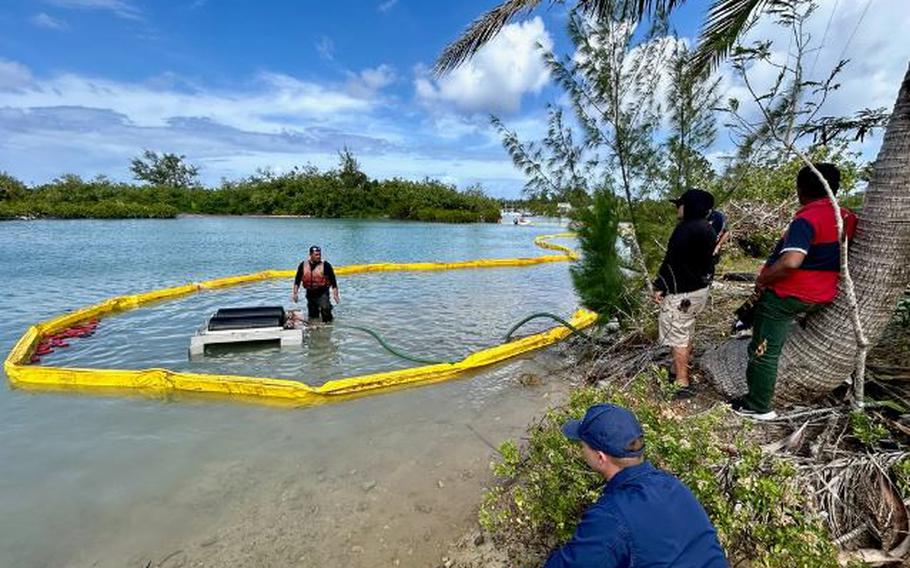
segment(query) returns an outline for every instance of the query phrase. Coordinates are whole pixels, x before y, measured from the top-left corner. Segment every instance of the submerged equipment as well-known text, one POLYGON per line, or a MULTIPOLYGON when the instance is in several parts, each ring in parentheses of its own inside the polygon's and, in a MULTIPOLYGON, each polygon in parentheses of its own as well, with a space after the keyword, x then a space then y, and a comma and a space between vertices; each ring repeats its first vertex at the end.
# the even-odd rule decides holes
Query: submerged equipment
POLYGON ((205 354, 205 346, 215 344, 243 344, 269 342, 278 342, 282 348, 291 347, 301 347, 303 340, 303 330, 285 327, 289 317, 282 306, 222 308, 212 315, 203 327, 198 330, 190 339, 189 354, 191 359, 205 354))
POLYGON ((286 315, 282 306, 273 306, 271 307, 258 307, 224 308, 218 310, 208 321, 206 328, 209 331, 275 327, 283 327, 286 320, 286 315))

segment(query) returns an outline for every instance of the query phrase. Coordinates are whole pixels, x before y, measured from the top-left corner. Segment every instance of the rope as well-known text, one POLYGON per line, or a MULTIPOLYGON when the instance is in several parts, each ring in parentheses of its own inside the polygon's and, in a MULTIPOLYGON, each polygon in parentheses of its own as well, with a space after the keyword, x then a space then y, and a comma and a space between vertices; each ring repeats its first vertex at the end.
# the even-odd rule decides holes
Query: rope
POLYGON ((843 59, 859 28, 862 23, 871 4, 871 0, 867 0, 864 8, 857 22, 840 55, 837 61, 843 60, 843 59))
POLYGON ((381 346, 394 355, 403 359, 418 363, 427 364, 451 364, 455 361, 441 360, 433 360, 416 357, 405 353, 398 350, 385 341, 383 337, 377 332, 368 328, 359 326, 343 324, 335 324, 335 327, 357 330, 368 334, 378 341, 381 346))
POLYGON ((819 46, 816 52, 816 55, 809 73, 809 77, 811 78, 813 74, 821 52, 825 46, 825 42, 831 25, 839 4, 840 0, 836 0, 826 26, 819 46))
POLYGON ((537 312, 526 317, 513 326, 504 337, 504 342, 510 341, 515 331, 527 323, 535 319, 542 318, 548 318, 556 321, 571 330, 573 334, 578 335, 591 342, 591 339, 567 321, 558 315, 547 312, 537 312))

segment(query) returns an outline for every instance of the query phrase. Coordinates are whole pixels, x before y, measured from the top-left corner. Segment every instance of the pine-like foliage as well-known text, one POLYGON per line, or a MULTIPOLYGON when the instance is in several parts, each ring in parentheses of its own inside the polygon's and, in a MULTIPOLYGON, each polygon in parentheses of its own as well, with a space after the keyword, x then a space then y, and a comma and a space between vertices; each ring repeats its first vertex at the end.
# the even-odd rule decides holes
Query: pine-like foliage
POLYGON ((627 312, 631 309, 635 296, 627 292, 628 280, 621 270, 622 264, 618 247, 619 226, 618 199, 607 191, 599 190, 593 194, 593 201, 590 207, 577 210, 576 219, 578 225, 577 232, 581 257, 570 269, 574 286, 584 306, 598 313, 601 317, 601 321, 606 322, 620 312, 627 312))
POLYGON ((602 173, 597 171, 598 164, 595 156, 588 152, 584 144, 575 141, 573 131, 564 119, 562 108, 548 104, 548 127, 546 136, 541 141, 521 141, 515 132, 508 129, 497 116, 491 116, 491 123, 501 136, 503 145, 516 165, 527 177, 524 192, 526 197, 536 200, 569 202, 576 206, 588 203, 588 194, 591 188, 602 182, 602 173))
POLYGON ((711 78, 704 72, 697 71, 689 64, 691 53, 682 41, 678 41, 668 64, 669 78, 666 107, 669 130, 669 135, 665 143, 667 160, 666 174, 670 195, 677 195, 686 189, 694 186, 705 187, 713 175, 713 170, 704 155, 717 139, 716 119, 714 111, 720 99, 718 92, 719 77, 711 78))

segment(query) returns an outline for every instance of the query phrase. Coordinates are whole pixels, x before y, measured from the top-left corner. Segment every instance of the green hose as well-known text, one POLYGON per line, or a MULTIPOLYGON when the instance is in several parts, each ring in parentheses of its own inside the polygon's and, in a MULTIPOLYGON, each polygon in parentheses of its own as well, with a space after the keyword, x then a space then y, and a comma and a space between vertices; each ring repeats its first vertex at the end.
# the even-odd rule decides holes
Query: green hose
POLYGON ((570 323, 558 315, 546 312, 539 312, 530 315, 520 321, 512 327, 504 337, 504 342, 511 341, 512 337, 516 330, 532 320, 545 317, 556 321, 571 330, 573 334, 578 335, 590 341, 590 338, 582 333, 582 332, 570 323))
MULTIPOLYGON (((451 364, 456 361, 437 360, 427 359, 417 357, 401 352, 392 346, 377 332, 368 328, 359 326, 335 323, 335 327, 355 330, 363 332, 368 334, 378 341, 381 346, 394 355, 403 359, 422 364, 451 364)), ((583 334, 580 330, 558 315, 546 312, 540 312, 528 316, 517 323, 509 330, 504 339, 504 342, 511 341, 513 333, 521 327, 533 319, 544 318, 552 319, 571 330, 573 334, 579 335, 587 340, 591 339, 583 334)))
POLYGON ((399 351, 387 343, 380 334, 368 328, 358 326, 343 324, 335 324, 335 327, 353 329, 369 334, 379 342, 381 346, 394 355, 413 362, 425 364, 450 364, 455 361, 435 360, 425 359, 412 356, 399 351))

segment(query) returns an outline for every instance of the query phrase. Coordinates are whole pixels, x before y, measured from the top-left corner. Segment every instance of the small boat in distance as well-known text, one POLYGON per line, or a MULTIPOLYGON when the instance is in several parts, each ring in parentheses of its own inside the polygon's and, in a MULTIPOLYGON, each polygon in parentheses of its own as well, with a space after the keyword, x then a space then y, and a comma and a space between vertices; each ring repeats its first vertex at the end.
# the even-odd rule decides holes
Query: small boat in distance
POLYGON ((527 219, 523 213, 516 216, 513 220, 513 224, 523 226, 527 226, 532 224, 531 221, 527 219))

